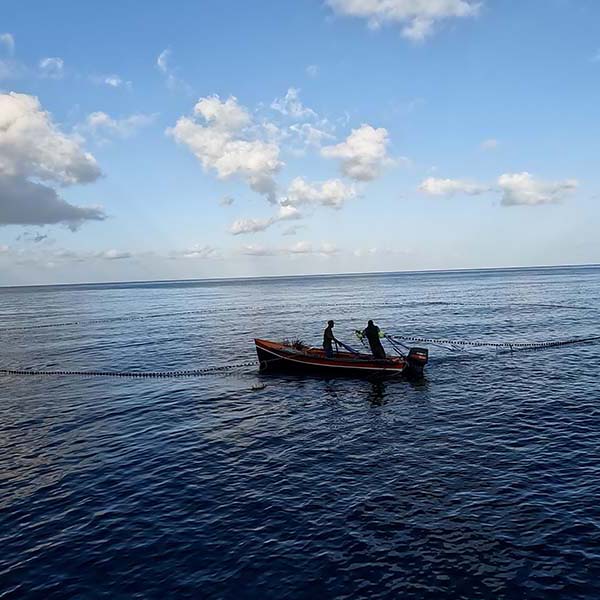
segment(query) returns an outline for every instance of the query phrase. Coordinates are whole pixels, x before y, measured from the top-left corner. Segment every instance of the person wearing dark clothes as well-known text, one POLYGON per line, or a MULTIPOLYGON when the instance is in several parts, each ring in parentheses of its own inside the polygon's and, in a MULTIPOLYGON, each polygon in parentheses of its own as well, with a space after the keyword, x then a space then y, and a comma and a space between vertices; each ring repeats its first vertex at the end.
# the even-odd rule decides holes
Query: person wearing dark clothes
POLYGON ((379 335, 380 335, 380 331, 379 327, 374 324, 372 320, 369 320, 367 327, 363 332, 369 343, 374 358, 379 359, 385 359, 386 355, 385 351, 381 343, 379 335))
POLYGON ((323 339, 323 346, 326 358, 333 358, 334 354, 333 349, 333 342, 338 343, 338 342, 333 333, 334 321, 329 319, 328 325, 324 332, 323 339))

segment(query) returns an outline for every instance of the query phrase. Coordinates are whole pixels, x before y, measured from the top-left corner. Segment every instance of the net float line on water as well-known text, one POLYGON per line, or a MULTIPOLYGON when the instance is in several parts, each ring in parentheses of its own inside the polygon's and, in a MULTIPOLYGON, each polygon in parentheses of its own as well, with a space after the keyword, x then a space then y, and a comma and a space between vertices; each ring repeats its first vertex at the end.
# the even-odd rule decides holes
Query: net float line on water
POLYGON ((588 343, 596 341, 600 341, 600 335, 581 338, 574 338, 563 340, 537 341, 535 342, 493 342, 462 340, 451 340, 435 338, 427 338, 411 336, 384 334, 384 337, 392 341, 400 341, 413 342, 436 345, 449 348, 480 347, 501 348, 515 350, 524 350, 550 348, 583 343, 588 343))
POLYGON ((9 375, 59 376, 119 377, 128 378, 168 378, 191 377, 197 377, 214 374, 224 373, 233 370, 251 366, 258 366, 258 361, 249 361, 247 362, 230 364, 200 369, 165 371, 132 371, 68 370, 47 370, 4 368, 0 369, 0 374, 9 375))
MULTIPOLYGON (((67 376, 100 377, 144 378, 166 378, 199 377, 214 374, 226 374, 237 369, 248 367, 259 367, 264 371, 265 363, 272 361, 259 361, 248 361, 198 369, 163 371, 121 371, 99 370, 57 370, 18 368, 0 368, 0 375, 39 376, 67 376)), ((402 342, 416 342, 424 344, 431 344, 452 350, 477 347, 516 350, 527 350, 546 349, 570 345, 588 343, 600 341, 600 335, 581 338, 532 342, 493 342, 462 340, 451 340, 436 338, 382 334, 384 338, 393 343, 403 345, 402 342)), ((281 359, 272 359, 276 361, 281 359)))

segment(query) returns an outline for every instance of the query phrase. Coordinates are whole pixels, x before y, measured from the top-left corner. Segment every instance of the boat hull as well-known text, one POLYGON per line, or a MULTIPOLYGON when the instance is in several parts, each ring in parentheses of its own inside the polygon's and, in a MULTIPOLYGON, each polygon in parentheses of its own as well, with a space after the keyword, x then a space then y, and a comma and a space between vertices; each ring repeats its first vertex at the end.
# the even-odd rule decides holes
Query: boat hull
POLYGON ((256 339, 255 343, 260 366, 261 372, 285 371, 300 374, 309 374, 333 377, 341 376, 362 377, 395 377, 412 372, 407 363, 403 358, 375 359, 369 355, 362 354, 356 355, 346 352, 336 352, 333 358, 327 358, 323 350, 314 348, 301 347, 265 340, 256 339))

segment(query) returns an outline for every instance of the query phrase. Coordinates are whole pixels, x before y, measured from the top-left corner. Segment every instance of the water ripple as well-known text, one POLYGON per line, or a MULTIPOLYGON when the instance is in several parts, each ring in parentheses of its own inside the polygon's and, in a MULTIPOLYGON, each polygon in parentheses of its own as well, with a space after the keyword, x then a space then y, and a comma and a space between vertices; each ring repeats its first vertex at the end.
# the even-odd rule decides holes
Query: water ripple
MULTIPOLYGON (((600 427, 599 346, 591 345, 512 354, 490 352, 450 355, 433 350, 427 378, 421 382, 396 381, 385 383, 260 375, 248 368, 232 376, 177 380, 120 380, 5 376, 0 379, 0 598, 432 598, 497 599, 596 598, 600 597, 600 427), (267 386, 259 392, 251 389, 257 381, 267 386)), ((157 318, 3 332, 5 365, 84 369, 185 369, 250 358, 252 336, 297 337, 317 342, 324 318, 334 316, 342 339, 368 318, 376 318, 386 330, 440 337, 545 338, 584 335, 596 326, 600 279, 598 269, 544 271, 300 279, 249 282, 57 288, 2 292, 2 321, 19 327, 44 322, 90 321, 146 312, 157 318)))

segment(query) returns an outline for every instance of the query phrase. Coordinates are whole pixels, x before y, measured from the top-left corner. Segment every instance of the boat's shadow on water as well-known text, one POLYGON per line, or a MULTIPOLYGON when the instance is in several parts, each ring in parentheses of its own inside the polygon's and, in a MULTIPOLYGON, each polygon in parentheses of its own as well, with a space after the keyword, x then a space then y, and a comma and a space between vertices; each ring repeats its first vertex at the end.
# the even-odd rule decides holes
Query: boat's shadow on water
POLYGON ((417 378, 404 375, 396 377, 379 378, 375 377, 370 378, 358 377, 335 377, 327 378, 309 375, 305 375, 300 378, 291 374, 259 374, 259 380, 261 384, 269 385, 275 383, 284 385, 294 386, 296 392, 301 387, 310 386, 313 393, 317 387, 321 387, 323 398, 328 397, 335 401, 345 400, 349 397, 365 399, 371 406, 382 406, 406 397, 404 391, 419 394, 419 395, 429 390, 429 382, 426 376, 417 378))

